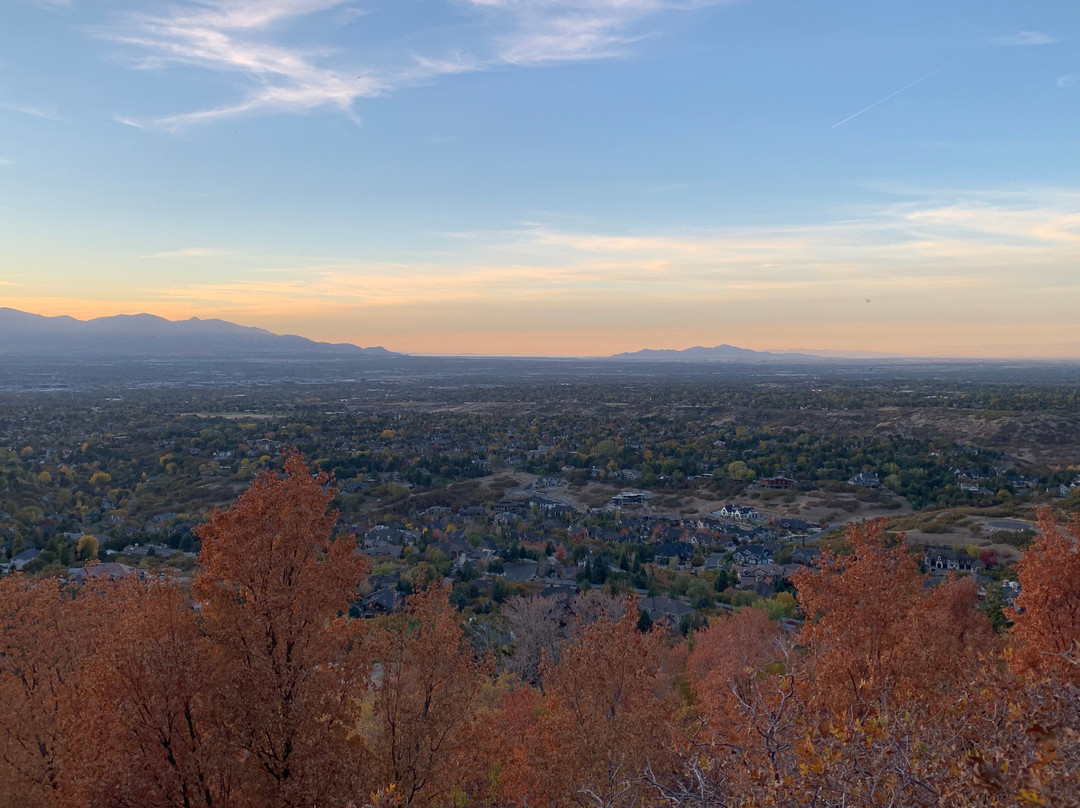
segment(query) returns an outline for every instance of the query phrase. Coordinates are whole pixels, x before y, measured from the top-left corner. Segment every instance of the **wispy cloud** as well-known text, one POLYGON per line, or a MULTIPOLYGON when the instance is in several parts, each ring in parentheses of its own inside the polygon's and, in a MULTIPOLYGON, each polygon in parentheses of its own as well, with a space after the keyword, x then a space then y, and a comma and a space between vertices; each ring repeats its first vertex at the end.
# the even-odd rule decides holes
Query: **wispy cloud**
POLYGON ((1021 31, 1013 35, 998 37, 991 40, 991 45, 1008 47, 1013 46, 1040 46, 1054 43, 1060 41, 1056 38, 1043 32, 1035 31, 1021 31))
MULTIPOLYGON (((96 301, 52 298, 60 284, 32 281, 2 295, 6 304, 27 310, 77 314, 153 311, 175 317, 213 316, 326 339, 386 344, 403 350, 560 353, 610 352, 677 340, 682 345, 728 342, 760 347, 829 342, 832 346, 908 352, 991 354, 1069 353, 1052 341, 1077 329, 1075 257, 1080 246, 1080 189, 1031 188, 1022 190, 911 189, 888 204, 845 209, 824 223, 672 230, 599 228, 555 218, 506 230, 451 234, 429 252, 411 250, 390 261, 240 253, 198 275, 195 263, 162 263, 140 283, 96 288, 96 301)), ((217 248, 188 248, 160 254, 199 261, 217 248)))
POLYGON ((48 120, 63 122, 67 122, 67 120, 61 116, 55 107, 51 107, 27 105, 11 102, 0 101, 0 109, 27 115, 48 120))
POLYGON ((289 274, 174 285, 160 292, 164 299, 265 315, 278 311, 330 309, 405 310, 451 304, 466 309, 493 305, 513 311, 539 306, 577 306, 583 301, 643 304, 663 300, 667 312, 709 300, 776 306, 770 312, 813 304, 835 308, 837 301, 872 297, 882 307, 927 306, 929 311, 947 303, 963 308, 976 299, 997 310, 1031 294, 1060 294, 1076 282, 1071 267, 1080 241, 1080 193, 1051 191, 1040 194, 973 194, 897 203, 820 225, 633 234, 567 229, 536 224, 516 230, 455 235, 456 248, 440 260, 391 263, 339 262, 289 269, 289 274))
POLYGON ((121 123, 142 128, 154 126, 171 130, 235 116, 333 109, 355 118, 355 103, 440 77, 494 68, 508 64, 535 65, 609 58, 624 54, 630 44, 650 34, 644 22, 660 14, 728 3, 738 0, 465 0, 482 23, 483 36, 465 40, 441 55, 400 52, 395 63, 373 65, 365 63, 362 55, 324 48, 302 48, 287 43, 287 28, 302 18, 326 12, 329 25, 346 24, 361 12, 347 0, 188 0, 163 14, 133 13, 98 31, 102 36, 132 49, 131 66, 148 71, 180 66, 237 76, 239 97, 201 109, 150 118, 127 114, 116 118, 121 123))
POLYGON ((6 158, 0 157, 0 166, 8 166, 13 165, 14 161, 10 159, 6 158))
POLYGON ((630 45, 649 34, 640 25, 646 20, 662 12, 691 9, 734 2, 734 0, 469 0, 474 7, 485 10, 495 17, 501 17, 509 23, 509 30, 500 37, 497 57, 508 63, 528 65, 611 58, 624 55, 630 45))
POLYGON ((1074 73, 1072 74, 1067 74, 1059 77, 1056 81, 1056 85, 1060 88, 1067 88, 1080 85, 1080 73, 1074 73))
POLYGON ((296 18, 340 7, 346 0, 214 0, 174 7, 166 16, 135 14, 103 32, 110 39, 139 49, 133 65, 150 70, 178 65, 237 75, 254 82, 240 99, 204 109, 145 120, 129 116, 118 119, 130 125, 143 126, 150 124, 172 129, 195 123, 257 112, 306 111, 328 107, 350 114, 356 99, 375 97, 388 88, 388 80, 357 67, 326 67, 319 63, 328 53, 290 47, 274 43, 272 30, 296 18))

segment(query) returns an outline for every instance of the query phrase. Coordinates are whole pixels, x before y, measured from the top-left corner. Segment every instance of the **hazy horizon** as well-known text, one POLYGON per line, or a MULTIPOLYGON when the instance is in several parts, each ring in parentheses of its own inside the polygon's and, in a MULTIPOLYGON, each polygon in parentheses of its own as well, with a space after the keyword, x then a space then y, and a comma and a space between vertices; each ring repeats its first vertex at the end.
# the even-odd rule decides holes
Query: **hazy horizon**
MULTIPOLYGON (((912 360, 928 359, 961 360, 999 360, 1006 361, 1018 359, 1037 361, 1080 361, 1080 356, 982 356, 951 354, 928 354, 920 355, 853 349, 848 350, 825 347, 759 347, 722 342, 708 345, 642 345, 612 352, 607 354, 571 354, 492 352, 485 353, 457 351, 406 351, 378 343, 364 345, 346 340, 337 342, 362 348, 381 347, 395 353, 420 357, 500 358, 603 359, 624 354, 632 354, 640 352, 681 352, 696 348, 708 350, 724 347, 776 354, 804 354, 821 359, 912 360)), ((162 317, 152 312, 140 311, 130 311, 102 317, 121 316, 138 316, 162 317)), ((325 343, 307 334, 276 332, 270 332, 284 336, 297 336, 325 343)), ((44 315, 39 312, 25 312, 14 310, 20 313, 48 317, 60 317, 72 315, 44 315)), ((201 317, 197 314, 185 319, 208 320, 221 320, 221 318, 201 317)), ((95 318, 76 318, 80 323, 95 318)), ((241 326, 251 326, 244 323, 232 323, 241 326)), ((164 318, 169 322, 183 322, 164 318)), ((697 359, 685 361, 710 361, 697 359)))

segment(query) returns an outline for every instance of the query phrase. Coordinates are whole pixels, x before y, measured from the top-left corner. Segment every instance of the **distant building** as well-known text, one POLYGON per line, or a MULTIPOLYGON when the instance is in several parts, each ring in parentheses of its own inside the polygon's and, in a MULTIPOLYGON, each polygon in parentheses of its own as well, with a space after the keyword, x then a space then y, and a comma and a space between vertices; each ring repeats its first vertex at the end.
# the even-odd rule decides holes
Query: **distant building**
POLYGON ((536 577, 538 568, 538 562, 534 560, 524 560, 505 563, 502 575, 503 579, 508 583, 523 583, 532 580, 536 577))
POLYGON ((981 560, 971 556, 965 550, 954 550, 946 548, 927 548, 924 552, 924 559, 927 567, 932 571, 954 571, 978 573, 984 570, 985 566, 981 560))
POLYGON ((848 482, 853 485, 869 488, 881 488, 881 483, 877 474, 872 472, 861 472, 850 478, 848 482))
POLYGON ((639 507, 648 503, 652 498, 652 494, 648 492, 638 491, 624 491, 611 498, 611 502, 616 508, 631 507, 639 507))
POLYGON ((757 521, 761 519, 761 515, 756 509, 751 506, 744 506, 728 504, 715 513, 720 516, 742 522, 757 521))
POLYGON ((794 490, 796 487, 796 481, 790 477, 780 475, 772 477, 762 478, 757 481, 758 486, 763 489, 774 490, 794 490))

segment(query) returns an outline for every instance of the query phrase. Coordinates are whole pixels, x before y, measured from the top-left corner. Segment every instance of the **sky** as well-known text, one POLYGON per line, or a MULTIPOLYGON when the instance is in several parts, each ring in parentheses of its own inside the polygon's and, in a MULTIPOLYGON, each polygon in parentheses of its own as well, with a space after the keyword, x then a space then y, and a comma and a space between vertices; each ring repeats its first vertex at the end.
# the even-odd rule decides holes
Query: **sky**
POLYGON ((410 352, 581 356, 726 343, 757 349, 873 350, 927 356, 1080 357, 1080 3, 1071 0, 176 0, 4 0, 0 20, 0 305, 48 315, 94 316, 147 312, 171 318, 212 317, 325 340, 410 352))

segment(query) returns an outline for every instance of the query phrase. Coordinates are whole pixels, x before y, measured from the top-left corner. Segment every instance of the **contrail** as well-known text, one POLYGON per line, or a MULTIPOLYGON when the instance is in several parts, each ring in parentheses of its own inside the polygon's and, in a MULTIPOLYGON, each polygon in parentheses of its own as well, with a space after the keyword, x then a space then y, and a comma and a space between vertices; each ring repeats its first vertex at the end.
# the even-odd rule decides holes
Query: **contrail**
POLYGON ((884 97, 833 125, 831 128, 836 128, 858 117, 885 102, 899 95, 936 75, 949 67, 974 53, 979 47, 954 59, 884 97))

